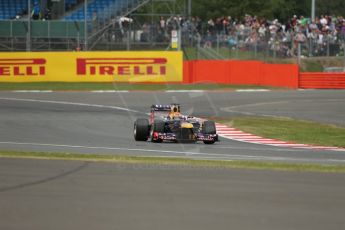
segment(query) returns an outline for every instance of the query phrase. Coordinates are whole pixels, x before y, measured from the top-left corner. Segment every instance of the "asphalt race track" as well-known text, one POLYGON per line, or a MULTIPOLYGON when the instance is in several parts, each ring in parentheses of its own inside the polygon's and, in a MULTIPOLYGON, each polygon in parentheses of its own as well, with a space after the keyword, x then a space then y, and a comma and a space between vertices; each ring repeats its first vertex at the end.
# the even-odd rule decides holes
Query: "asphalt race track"
POLYGON ((174 156, 210 159, 228 159, 285 161, 315 163, 345 163, 345 152, 293 149, 259 145, 244 143, 223 139, 215 145, 209 146, 202 144, 160 144, 136 142, 133 139, 133 124, 135 119, 139 117, 146 117, 151 104, 180 103, 185 113, 200 117, 208 117, 213 116, 224 117, 245 114, 275 115, 322 122, 345 126, 345 91, 272 91, 270 92, 227 92, 205 93, 200 92, 188 93, 173 93, 159 92, 153 93, 141 92, 119 93, 13 93, 0 92, 0 149, 64 152, 99 153, 159 156, 174 156))
POLYGON ((103 230, 142 229, 146 230, 157 229, 173 230, 178 229, 198 230, 203 229, 230 229, 283 230, 287 229, 334 230, 344 229, 345 225, 344 215, 345 205, 345 174, 330 174, 258 171, 234 169, 222 169, 141 165, 143 166, 63 161, 54 161, 7 159, 0 159, 0 229, 58 230, 62 229, 73 230, 98 229, 103 230))
MULTIPOLYGON (((198 229, 345 229, 345 174, 285 172, 258 170, 202 168, 191 167, 90 163, 75 161, 56 161, 13 159, 0 158, 0 229, 198 229)), ((345 164, 345 152, 292 149, 244 143, 224 139, 212 146, 201 144, 159 144, 134 142, 132 133, 133 121, 139 117, 146 117, 151 104, 180 103, 185 112, 200 117, 218 116, 223 117, 246 114, 275 115, 322 122, 345 126, 345 91, 314 91, 227 92, 172 92, 88 93, 84 92, 30 93, 0 92, 0 149, 34 151, 92 153, 150 156, 175 156, 201 159, 250 160, 309 163, 345 164)))

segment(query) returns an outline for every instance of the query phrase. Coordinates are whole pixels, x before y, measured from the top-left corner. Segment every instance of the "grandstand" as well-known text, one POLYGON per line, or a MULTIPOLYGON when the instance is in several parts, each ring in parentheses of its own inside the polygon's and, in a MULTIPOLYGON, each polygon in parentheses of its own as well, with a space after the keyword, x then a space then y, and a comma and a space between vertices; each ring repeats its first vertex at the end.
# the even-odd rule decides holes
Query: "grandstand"
MULTIPOLYGON (((0 20, 7 20, 16 18, 17 15, 22 16, 27 15, 28 7, 28 1, 26 0, 1 0, 0 3, 0 20)), ((66 12, 72 9, 76 6, 77 6, 78 2, 77 0, 65 0, 65 8, 66 12)))
MULTIPOLYGON (((92 20, 92 17, 94 13, 103 17, 109 16, 116 13, 118 4, 118 2, 123 2, 123 0, 119 0, 115 1, 111 0, 99 0, 97 1, 93 1, 87 5, 87 20, 92 20)), ((78 8, 80 9, 74 11, 70 14, 64 17, 65 20, 70 20, 74 21, 83 20, 85 19, 84 10, 84 8, 78 8)))
POLYGON ((27 13, 28 4, 27 6, 28 1, 24 0, 1 0, 0 3, 0 20, 12 19, 16 17, 18 15, 22 15, 27 13))
POLYGON ((65 0, 65 8, 67 12, 70 8, 71 9, 74 8, 78 3, 78 1, 76 0, 65 0))
POLYGON ((162 34, 163 30, 158 33, 154 24, 159 22, 160 14, 167 18, 171 18, 176 15, 182 15, 187 11, 183 8, 185 4, 177 4, 177 0, 66 0, 56 1, 30 0, 32 4, 28 8, 28 0, 0 0, 0 51, 57 50, 69 50, 74 49, 80 45, 83 50, 121 50, 136 47, 142 48, 147 47, 158 49, 165 49, 169 46, 170 42, 167 37, 169 33, 162 34), (32 11, 35 2, 39 3, 41 10, 40 16, 37 20, 29 19, 28 15, 28 11, 32 11), (137 9, 142 7, 147 4, 146 10, 138 13, 137 9), (46 17, 48 11, 51 17, 46 17), (159 13, 154 8, 160 9, 159 13), (163 5, 163 7, 159 7, 159 4, 163 5), (158 7, 152 7, 154 4, 158 7))
MULTIPOLYGON (((126 14, 140 5, 148 1, 142 0, 90 0, 87 6, 87 20, 92 20, 93 13, 97 13, 98 17, 105 18, 113 16, 119 16, 119 14, 126 14)), ((28 0, 0 0, 0 20, 5 20, 14 19, 18 15, 22 16, 27 14, 28 8, 28 0)), ((84 1, 70 0, 65 0, 65 14, 60 18, 68 21, 79 21, 85 19, 83 7, 77 7, 83 5, 84 1)), ((42 9, 42 13, 44 9, 48 7, 43 5, 42 9)))
POLYGON ((93 0, 88 2, 85 10, 84 4, 82 7, 78 7, 73 11, 66 13, 62 20, 67 21, 74 21, 74 22, 87 20, 92 23, 88 25, 88 29, 91 34, 97 34, 102 31, 110 25, 114 23, 114 19, 118 19, 125 16, 129 14, 135 10, 149 1, 150 0, 93 0), (84 16, 86 11, 86 17, 84 16))

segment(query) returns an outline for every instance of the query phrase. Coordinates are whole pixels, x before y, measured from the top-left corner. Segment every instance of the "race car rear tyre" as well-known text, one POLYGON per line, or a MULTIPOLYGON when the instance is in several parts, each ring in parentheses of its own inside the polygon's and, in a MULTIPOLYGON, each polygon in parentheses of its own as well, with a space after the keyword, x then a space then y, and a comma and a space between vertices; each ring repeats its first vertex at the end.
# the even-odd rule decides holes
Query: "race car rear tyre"
POLYGON ((146 141, 148 140, 149 132, 149 121, 146 119, 137 119, 135 123, 134 124, 134 139, 137 141, 146 141))
MULTIPOLYGON (((205 121, 203 124, 202 129, 202 133, 205 134, 216 134, 216 127, 215 122, 211 121, 205 121)), ((205 145, 206 144, 214 144, 216 140, 213 140, 209 141, 203 141, 205 145)))
POLYGON ((160 133, 164 133, 165 131, 165 122, 161 120, 154 120, 154 122, 152 126, 151 133, 151 141, 156 143, 160 143, 163 141, 160 139, 154 139, 153 137, 153 133, 155 132, 160 133))
POLYGON ((215 122, 211 121, 206 121, 203 123, 202 130, 203 134, 216 134, 216 127, 215 122))
POLYGON ((154 120, 153 128, 154 132, 164 133, 165 131, 165 122, 162 120, 154 120))

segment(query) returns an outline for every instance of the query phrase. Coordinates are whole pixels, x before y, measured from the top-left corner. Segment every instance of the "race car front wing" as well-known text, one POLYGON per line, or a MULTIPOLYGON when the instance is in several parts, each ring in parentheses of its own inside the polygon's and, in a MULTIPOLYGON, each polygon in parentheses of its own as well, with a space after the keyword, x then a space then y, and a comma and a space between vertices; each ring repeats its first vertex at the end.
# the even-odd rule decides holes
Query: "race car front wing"
MULTIPOLYGON (((154 133, 153 138, 155 140, 172 141, 178 141, 177 135, 174 133, 154 133)), ((218 141, 218 135, 216 134, 208 134, 198 133, 198 134, 194 136, 195 137, 190 140, 201 141, 218 141)))

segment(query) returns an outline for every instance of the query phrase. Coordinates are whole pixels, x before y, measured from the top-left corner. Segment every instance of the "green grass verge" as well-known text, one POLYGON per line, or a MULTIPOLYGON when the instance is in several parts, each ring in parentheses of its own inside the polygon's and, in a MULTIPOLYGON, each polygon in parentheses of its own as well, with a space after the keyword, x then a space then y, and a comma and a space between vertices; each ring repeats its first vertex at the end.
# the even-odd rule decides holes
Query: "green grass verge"
MULTIPOLYGON (((217 48, 213 47, 214 52, 219 52, 219 56, 220 55, 226 59, 247 60, 256 60, 267 61, 269 58, 265 52, 257 52, 256 55, 254 51, 248 51, 234 50, 230 48, 228 48, 220 47, 218 51, 217 48)), ((198 52, 197 48, 186 48, 182 51, 184 51, 184 59, 187 60, 191 60, 204 59, 208 59, 209 57, 201 55, 203 54, 201 53, 200 52, 198 57, 198 52)), ((283 59, 274 59, 278 61, 283 59)))
POLYGON ((162 165, 183 166, 201 167, 222 168, 237 168, 244 169, 267 170, 292 171, 309 172, 343 173, 345 173, 345 165, 331 165, 309 164, 282 163, 272 162, 250 161, 228 161, 206 160, 196 160, 183 158, 165 157, 142 157, 122 156, 118 156, 94 154, 84 154, 62 153, 27 152, 0 151, 0 157, 13 158, 39 159, 60 160, 69 160, 86 161, 97 162, 114 163, 137 164, 162 165))
POLYGON ((301 71, 304 72, 323 72, 324 70, 324 68, 320 62, 314 61, 304 61, 304 63, 301 67, 301 71))
POLYGON ((266 138, 270 138, 304 144, 309 144, 325 146, 345 147, 345 128, 339 127, 332 125, 322 124, 314 122, 297 120, 287 118, 265 117, 235 117, 231 119, 216 119, 217 121, 239 129, 245 132, 251 133, 266 138))
POLYGON ((15 90, 43 90, 66 91, 81 91, 104 90, 122 90, 145 91, 175 90, 220 90, 243 89, 275 89, 272 87, 259 86, 249 85, 234 85, 202 84, 139 84, 117 83, 70 83, 48 82, 42 82, 40 83, 0 83, 0 90, 4 91, 15 90))
MULTIPOLYGON (((292 58, 283 58, 278 56, 277 55, 275 59, 272 52, 267 53, 267 51, 263 51, 255 53, 254 51, 248 51, 234 50, 227 48, 222 47, 218 50, 220 55, 225 59, 242 60, 256 60, 274 64, 297 64, 297 57, 292 58)), ((302 58, 301 61, 300 72, 323 72, 324 68, 331 67, 344 67, 344 56, 338 57, 325 57, 310 57, 302 58)), ((208 59, 209 57, 198 55, 197 48, 184 48, 184 56, 185 60, 208 59)), ((217 48, 213 47, 213 51, 217 52, 217 48)))

